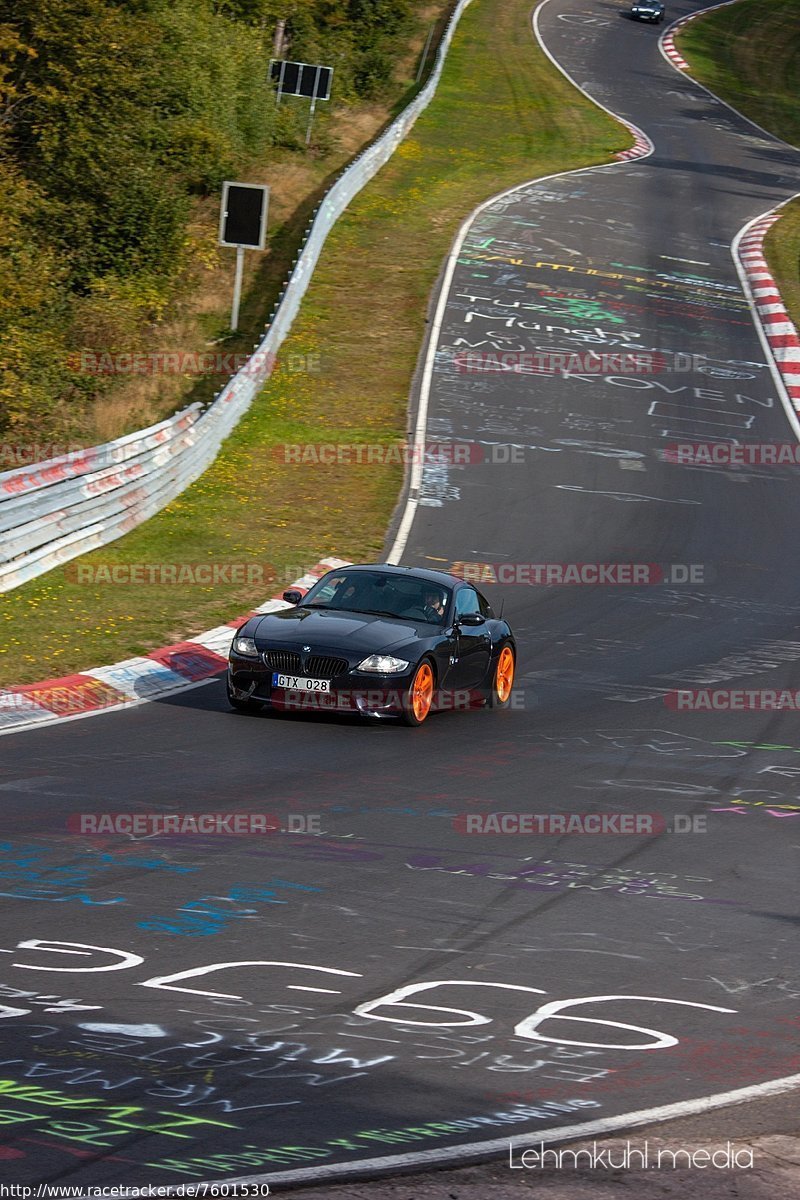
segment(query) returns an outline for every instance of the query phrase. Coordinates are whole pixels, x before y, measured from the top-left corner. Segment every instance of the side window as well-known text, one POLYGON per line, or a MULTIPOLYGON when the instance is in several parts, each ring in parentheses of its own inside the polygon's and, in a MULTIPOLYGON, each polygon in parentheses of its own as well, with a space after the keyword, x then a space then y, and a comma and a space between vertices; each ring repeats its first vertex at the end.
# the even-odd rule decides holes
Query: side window
POLYGON ((484 617, 489 618, 494 618, 494 613, 489 603, 481 593, 477 593, 479 605, 479 610, 484 617))
POLYGON ((460 589, 457 594, 455 614, 456 618, 469 613, 481 613, 480 601, 477 593, 474 588, 468 587, 460 589))

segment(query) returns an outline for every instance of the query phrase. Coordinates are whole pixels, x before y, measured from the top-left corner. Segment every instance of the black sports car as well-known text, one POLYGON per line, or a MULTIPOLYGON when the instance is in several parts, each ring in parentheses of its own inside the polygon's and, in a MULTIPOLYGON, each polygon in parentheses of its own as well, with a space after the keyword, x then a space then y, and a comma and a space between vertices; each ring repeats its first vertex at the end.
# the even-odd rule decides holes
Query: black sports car
POLYGON ((237 631, 232 641, 227 678, 228 700, 236 710, 254 711, 265 705, 283 709, 318 709, 361 714, 370 717, 398 717, 410 725, 420 725, 433 709, 469 707, 480 700, 500 709, 510 704, 516 661, 516 645, 509 625, 495 616, 487 600, 469 583, 443 572, 381 565, 354 565, 329 571, 304 595, 293 589, 283 595, 294 607, 269 614, 252 616, 237 631))
POLYGON ((659 23, 663 21, 665 14, 665 5, 659 0, 633 0, 630 14, 633 19, 648 21, 652 23, 659 23))

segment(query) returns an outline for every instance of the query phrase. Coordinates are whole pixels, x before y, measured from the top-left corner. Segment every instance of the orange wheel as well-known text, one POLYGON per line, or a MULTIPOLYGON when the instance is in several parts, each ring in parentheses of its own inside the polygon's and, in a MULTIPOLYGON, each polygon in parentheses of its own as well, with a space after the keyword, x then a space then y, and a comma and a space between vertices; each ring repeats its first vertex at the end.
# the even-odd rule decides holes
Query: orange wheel
POLYGON ((434 691, 434 675, 432 667, 427 660, 423 660, 416 670, 408 690, 403 716, 404 721, 408 724, 414 726, 421 725, 428 716, 432 706, 434 691))
POLYGON ((508 706, 511 697, 515 675, 515 653, 513 647, 507 644, 501 648, 496 667, 490 697, 490 705, 494 708, 503 708, 508 706))

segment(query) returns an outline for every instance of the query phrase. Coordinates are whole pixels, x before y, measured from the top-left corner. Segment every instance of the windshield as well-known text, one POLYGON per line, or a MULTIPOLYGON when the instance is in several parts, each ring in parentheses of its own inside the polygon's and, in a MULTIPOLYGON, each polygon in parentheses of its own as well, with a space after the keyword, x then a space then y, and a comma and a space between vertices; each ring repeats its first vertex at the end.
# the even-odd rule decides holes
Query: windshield
POLYGON ((452 595, 451 590, 438 584, 414 577, 374 571, 352 571, 342 570, 326 577, 312 588, 301 603, 303 607, 312 607, 380 615, 399 619, 422 620, 437 624, 445 623, 452 595))

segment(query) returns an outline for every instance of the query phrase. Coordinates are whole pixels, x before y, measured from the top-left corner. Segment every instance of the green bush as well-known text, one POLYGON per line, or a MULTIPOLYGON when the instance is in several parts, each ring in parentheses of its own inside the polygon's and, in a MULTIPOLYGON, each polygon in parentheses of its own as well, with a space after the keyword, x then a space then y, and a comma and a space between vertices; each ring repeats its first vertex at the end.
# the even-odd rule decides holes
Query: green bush
POLYGON ((393 57, 409 27, 410 0, 96 0, 0 0, 0 192, 8 201, 0 244, 0 349, 5 366, 0 381, 0 429, 24 430, 75 423, 97 392, 98 381, 81 381, 57 368, 67 354, 101 332, 135 341, 136 329, 163 316, 186 263, 188 226, 194 198, 215 194, 222 180, 268 159, 272 146, 304 150, 305 114, 297 104, 276 105, 268 70, 277 19, 286 20, 287 56, 335 66, 335 95, 345 99, 379 96, 391 76, 393 57))

